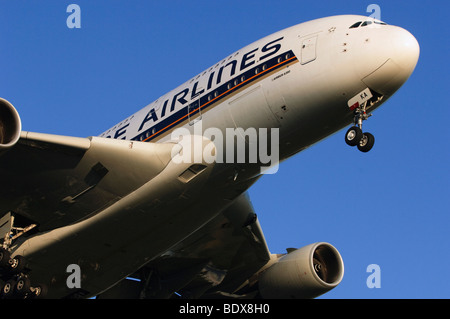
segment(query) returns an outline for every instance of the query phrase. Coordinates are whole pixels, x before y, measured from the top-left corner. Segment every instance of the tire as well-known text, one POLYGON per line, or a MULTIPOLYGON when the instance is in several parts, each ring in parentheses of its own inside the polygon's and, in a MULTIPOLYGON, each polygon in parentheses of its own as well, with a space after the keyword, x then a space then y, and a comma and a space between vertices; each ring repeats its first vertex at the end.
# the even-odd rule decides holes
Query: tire
POLYGON ((10 265, 9 272, 12 274, 19 274, 25 267, 26 261, 25 257, 24 257, 20 255, 16 255, 10 259, 10 265))
POLYGON ((345 136, 345 140, 346 144, 353 147, 354 146, 358 145, 363 136, 362 130, 358 127, 357 126, 353 126, 346 132, 345 136))
POLYGON ((15 285, 15 291, 19 296, 23 296, 27 294, 30 290, 31 284, 29 278, 27 277, 21 276, 17 281, 15 285))
POLYGON ((3 288, 6 282, 2 279, 0 279, 0 297, 2 296, 3 292, 3 288))
POLYGON ((6 250, 2 248, 1 250, 0 248, 0 268, 7 269, 9 266, 10 255, 9 251, 6 250))
POLYGON ((375 140, 374 136, 370 133, 364 133, 362 138, 358 144, 357 146, 360 151, 363 152, 367 152, 371 150, 373 148, 375 140))
POLYGON ((43 284, 41 284, 34 288, 34 296, 33 294, 32 298, 39 299, 44 299, 46 297, 47 293, 47 286, 43 284))
POLYGON ((5 298, 10 298, 13 296, 15 284, 16 284, 16 281, 12 279, 9 279, 4 285, 2 289, 2 297, 5 298))

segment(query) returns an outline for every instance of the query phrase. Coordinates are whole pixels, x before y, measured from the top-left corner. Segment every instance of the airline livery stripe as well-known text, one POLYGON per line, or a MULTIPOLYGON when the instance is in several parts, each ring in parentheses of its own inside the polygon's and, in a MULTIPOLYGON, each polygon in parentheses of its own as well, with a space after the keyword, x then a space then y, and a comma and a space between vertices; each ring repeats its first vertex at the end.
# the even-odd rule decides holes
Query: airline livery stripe
POLYGON ((209 108, 221 101, 231 94, 243 89, 250 84, 267 76, 285 66, 291 63, 298 62, 297 58, 291 50, 262 63, 235 77, 208 93, 171 115, 149 128, 132 139, 140 141, 150 141, 160 136, 179 123, 195 115, 200 112, 209 108))

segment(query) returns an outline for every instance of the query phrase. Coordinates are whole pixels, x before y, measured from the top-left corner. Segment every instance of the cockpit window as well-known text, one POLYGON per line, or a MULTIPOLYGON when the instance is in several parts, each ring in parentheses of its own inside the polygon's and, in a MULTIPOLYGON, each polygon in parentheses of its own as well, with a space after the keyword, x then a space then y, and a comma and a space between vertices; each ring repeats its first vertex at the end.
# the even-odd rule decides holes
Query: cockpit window
POLYGON ((368 20, 363 22, 361 21, 355 23, 349 27, 350 29, 353 28, 363 27, 373 24, 371 23, 382 25, 387 25, 387 24, 381 21, 377 21, 373 20, 374 21, 368 20))
POLYGON ((359 25, 363 22, 360 21, 355 23, 351 26, 349 27, 351 28, 355 28, 359 27, 359 25))

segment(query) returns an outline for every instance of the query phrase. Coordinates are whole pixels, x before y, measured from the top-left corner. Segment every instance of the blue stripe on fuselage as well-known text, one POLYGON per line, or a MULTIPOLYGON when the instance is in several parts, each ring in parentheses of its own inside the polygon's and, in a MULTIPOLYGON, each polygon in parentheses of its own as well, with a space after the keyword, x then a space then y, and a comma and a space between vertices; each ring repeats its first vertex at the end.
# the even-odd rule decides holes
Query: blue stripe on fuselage
MULTIPOLYGON (((249 86, 264 77, 284 67, 288 64, 299 61, 291 50, 272 58, 258 65, 253 67, 235 77, 194 101, 188 104, 176 112, 168 116, 149 128, 135 136, 132 140, 143 141, 151 141, 165 133, 185 121, 190 117, 195 117, 199 111, 204 112, 210 109, 219 102, 223 102, 228 96, 249 86)), ((178 99, 184 99, 187 94, 182 91, 178 94, 178 99)), ((151 109, 147 116, 148 120, 152 120, 153 115, 151 109)), ((177 100, 174 97, 173 101, 177 100)))

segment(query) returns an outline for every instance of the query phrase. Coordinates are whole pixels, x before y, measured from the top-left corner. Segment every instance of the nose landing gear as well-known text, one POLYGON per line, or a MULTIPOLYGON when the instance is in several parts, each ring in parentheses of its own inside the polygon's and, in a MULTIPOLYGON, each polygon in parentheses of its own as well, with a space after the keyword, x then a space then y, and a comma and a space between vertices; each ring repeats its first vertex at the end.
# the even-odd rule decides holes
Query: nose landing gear
POLYGON ((370 133, 363 133, 362 129, 362 125, 363 121, 368 119, 372 114, 367 114, 366 112, 366 103, 356 109, 355 110, 354 126, 353 126, 346 132, 345 137, 345 142, 350 146, 356 146, 362 152, 367 152, 371 150, 374 145, 375 140, 374 136, 370 133))

